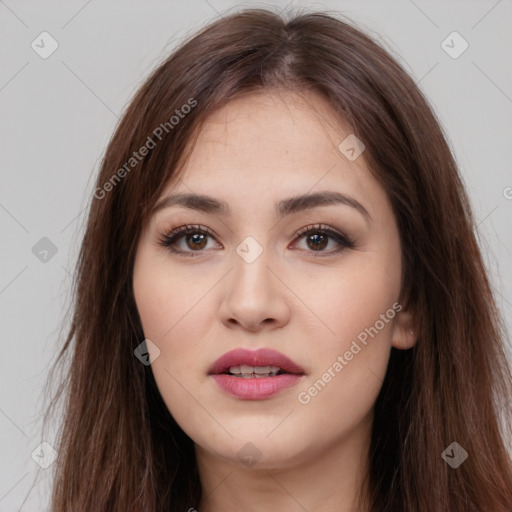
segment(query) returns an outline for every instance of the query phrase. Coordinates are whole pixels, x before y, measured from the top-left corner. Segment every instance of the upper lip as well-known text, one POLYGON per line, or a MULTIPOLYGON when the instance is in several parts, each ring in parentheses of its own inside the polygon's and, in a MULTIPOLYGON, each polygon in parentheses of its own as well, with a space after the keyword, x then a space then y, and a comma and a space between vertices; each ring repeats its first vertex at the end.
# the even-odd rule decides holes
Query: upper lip
POLYGON ((274 350, 266 348, 255 350, 235 349, 228 352, 223 355, 213 363, 208 372, 210 374, 222 374, 229 370, 230 367, 244 365, 256 367, 273 366, 278 367, 282 370, 288 373, 299 374, 305 374, 304 369, 288 357, 274 350))

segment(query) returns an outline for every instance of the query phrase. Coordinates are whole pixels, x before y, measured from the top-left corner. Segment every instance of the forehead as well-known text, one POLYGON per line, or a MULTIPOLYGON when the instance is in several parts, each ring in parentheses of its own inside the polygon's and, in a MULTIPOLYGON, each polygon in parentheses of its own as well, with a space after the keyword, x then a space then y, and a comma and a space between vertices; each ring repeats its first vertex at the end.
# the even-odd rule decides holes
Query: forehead
MULTIPOLYGON (((304 161, 315 167, 322 167, 326 159, 334 155, 338 156, 338 143, 351 132, 341 119, 337 119, 332 108, 323 97, 309 92, 300 93, 268 91, 244 96, 231 101, 212 114, 201 127, 197 144, 194 149, 191 164, 201 163, 213 153, 218 159, 229 160, 230 165, 239 162, 252 166, 276 168, 275 162, 295 164, 304 161)), ((212 161, 208 167, 218 161, 212 161)))

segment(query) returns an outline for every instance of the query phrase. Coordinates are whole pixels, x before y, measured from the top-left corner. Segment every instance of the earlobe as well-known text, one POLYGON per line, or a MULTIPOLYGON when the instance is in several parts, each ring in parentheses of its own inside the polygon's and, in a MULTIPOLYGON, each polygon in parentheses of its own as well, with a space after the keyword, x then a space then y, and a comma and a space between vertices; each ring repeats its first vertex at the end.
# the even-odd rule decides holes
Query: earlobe
POLYGON ((415 326, 415 322, 412 313, 405 311, 401 311, 396 317, 392 335, 392 346, 397 349, 404 350, 412 348, 416 342, 418 334, 415 326))

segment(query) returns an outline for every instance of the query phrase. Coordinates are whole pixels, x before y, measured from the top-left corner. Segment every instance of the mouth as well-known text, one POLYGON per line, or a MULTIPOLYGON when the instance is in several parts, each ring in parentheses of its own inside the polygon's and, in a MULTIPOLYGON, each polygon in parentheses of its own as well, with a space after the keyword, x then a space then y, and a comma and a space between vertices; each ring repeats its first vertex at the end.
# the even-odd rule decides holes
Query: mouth
POLYGON ((235 397, 248 400, 259 400, 267 398, 298 383, 305 374, 304 369, 285 355, 270 349, 261 349, 254 351, 243 349, 236 349, 225 354, 216 361, 210 368, 208 373, 216 382, 222 390, 235 397))
POLYGON ((254 351, 243 349, 235 349, 221 356, 210 368, 208 374, 213 375, 228 374, 240 378, 257 378, 272 377, 284 374, 305 375, 304 369, 285 355, 271 349, 261 349, 254 351))

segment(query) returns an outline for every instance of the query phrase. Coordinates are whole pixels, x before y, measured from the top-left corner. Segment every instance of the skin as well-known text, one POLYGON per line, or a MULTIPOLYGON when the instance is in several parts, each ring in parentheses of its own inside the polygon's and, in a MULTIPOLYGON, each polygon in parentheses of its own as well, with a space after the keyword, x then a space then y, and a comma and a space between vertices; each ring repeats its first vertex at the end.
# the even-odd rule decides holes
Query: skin
POLYGON ((155 379, 166 405, 184 431, 194 441, 204 496, 198 512, 225 510, 335 511, 344 512, 356 510, 357 494, 367 492, 361 481, 365 471, 375 402, 383 382, 391 348, 408 349, 415 343, 413 316, 403 308, 365 345, 339 372, 332 371, 333 363, 346 353, 357 336, 400 301, 402 257, 397 225, 386 193, 370 173, 363 155, 351 162, 337 147, 352 131, 335 116, 324 99, 312 93, 301 94, 272 91, 233 100, 208 118, 179 180, 168 183, 160 199, 177 192, 206 194, 227 202, 233 214, 225 217, 176 205, 160 209, 145 227, 138 243, 133 278, 135 299, 145 335, 159 350, 149 347, 155 379), (225 394, 207 374, 209 366, 226 352, 239 347, 254 349, 266 347, 278 350, 302 366, 306 373, 298 384, 264 400, 244 400, 225 394), (371 219, 348 205, 334 204, 294 213, 281 219, 275 216, 274 203, 289 196, 332 190, 352 196, 364 206, 371 219), (320 224, 355 238, 357 246, 334 253, 341 245, 330 237, 319 253, 310 237, 294 236, 301 227, 320 224), (193 255, 189 257, 176 254, 157 242, 174 228, 195 223, 213 230, 215 238, 207 237, 207 245, 184 235, 174 246, 193 255), (264 250, 254 262, 248 264, 235 250, 247 236, 253 237, 264 250), (306 405, 298 400, 299 393, 306 391, 331 368, 331 379, 306 405), (258 463, 250 468, 237 455, 249 442, 258 448, 258 463))

